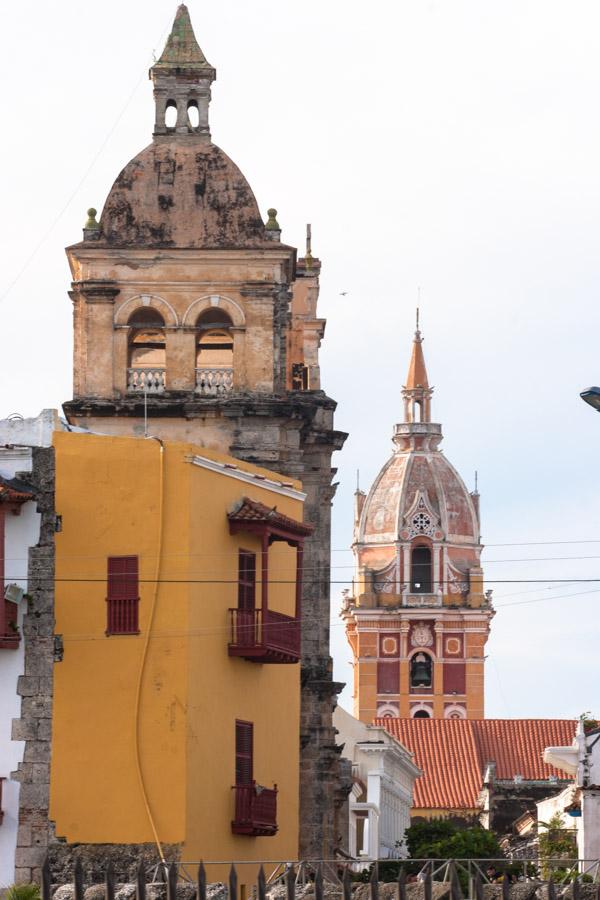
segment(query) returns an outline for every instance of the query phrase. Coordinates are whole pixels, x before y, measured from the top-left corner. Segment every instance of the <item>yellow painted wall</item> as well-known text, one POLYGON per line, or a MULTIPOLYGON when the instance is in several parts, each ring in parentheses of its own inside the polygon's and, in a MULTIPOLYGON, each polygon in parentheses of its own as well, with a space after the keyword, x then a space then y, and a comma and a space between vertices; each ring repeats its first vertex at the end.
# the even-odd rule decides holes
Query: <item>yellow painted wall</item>
MULTIPOLYGON (((295 858, 298 844, 299 665, 259 665, 228 656, 228 608, 237 605, 238 548, 259 549, 258 538, 245 534, 230 535, 226 511, 243 496, 249 496, 301 521, 302 502, 189 463, 194 452, 223 462, 229 458, 184 443, 164 443, 163 553, 160 562, 160 580, 141 689, 139 727, 142 769, 148 802, 161 843, 182 842, 185 860, 295 858), (255 779, 266 786, 279 785, 277 836, 257 838, 232 835, 235 733, 235 718, 254 721, 255 779)), ((71 842, 134 843, 152 841, 153 835, 135 765, 136 693, 154 594, 160 503, 160 445, 154 440, 61 433, 55 435, 57 466, 57 509, 64 527, 56 537, 56 631, 64 636, 64 660, 55 666, 50 814, 58 835, 71 842), (106 637, 106 559, 112 555, 140 556, 140 635, 106 637)), ((270 548, 271 577, 289 581, 273 589, 270 607, 292 615, 294 608, 295 550, 278 542, 270 548)), ((265 474, 264 470, 235 461, 238 468, 265 474)))

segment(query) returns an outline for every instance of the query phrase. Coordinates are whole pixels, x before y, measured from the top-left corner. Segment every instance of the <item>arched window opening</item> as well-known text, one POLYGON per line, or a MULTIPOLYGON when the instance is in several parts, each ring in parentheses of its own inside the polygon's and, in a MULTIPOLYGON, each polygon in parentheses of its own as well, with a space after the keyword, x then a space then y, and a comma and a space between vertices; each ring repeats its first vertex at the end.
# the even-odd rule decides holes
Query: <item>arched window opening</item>
POLYGON ((419 718, 424 719, 431 718, 430 714, 428 711, 421 709, 422 710, 418 710, 414 715, 413 718, 419 718))
POLYGON ((197 129, 199 125, 199 111, 197 101, 193 100, 188 102, 187 110, 188 118, 188 123, 189 127, 193 129, 197 129))
POLYGON ((218 307, 213 307, 200 314, 196 324, 197 334, 196 369, 196 391, 202 395, 215 396, 229 393, 233 388, 233 337, 231 330, 233 324, 229 315, 218 307))
POLYGON ((432 556, 430 548, 422 545, 418 545, 412 549, 411 558, 411 593, 432 593, 432 556))
POLYGON ((177 106, 174 100, 169 100, 166 105, 165 116, 165 127, 175 129, 177 122, 177 106))
POLYGON ((130 317, 128 323, 130 330, 128 352, 128 390, 136 392, 162 393, 165 389, 166 352, 164 319, 158 311, 151 307, 145 307, 135 311, 130 317))
POLYGON ((422 410, 422 402, 419 400, 415 400, 413 406, 413 422, 419 423, 423 421, 422 410))
POLYGON ((432 688, 433 672, 433 664, 431 656, 421 651, 412 656, 410 667, 410 686, 414 689, 432 688))

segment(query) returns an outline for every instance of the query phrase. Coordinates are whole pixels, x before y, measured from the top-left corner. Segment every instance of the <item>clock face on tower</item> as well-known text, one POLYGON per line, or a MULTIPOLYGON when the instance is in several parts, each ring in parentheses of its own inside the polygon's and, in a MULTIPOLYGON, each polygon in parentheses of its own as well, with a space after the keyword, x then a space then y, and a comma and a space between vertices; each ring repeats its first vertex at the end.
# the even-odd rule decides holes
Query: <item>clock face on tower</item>
POLYGON ((413 647, 430 647, 433 643, 433 637, 431 627, 427 624, 421 622, 412 628, 411 643, 413 647))

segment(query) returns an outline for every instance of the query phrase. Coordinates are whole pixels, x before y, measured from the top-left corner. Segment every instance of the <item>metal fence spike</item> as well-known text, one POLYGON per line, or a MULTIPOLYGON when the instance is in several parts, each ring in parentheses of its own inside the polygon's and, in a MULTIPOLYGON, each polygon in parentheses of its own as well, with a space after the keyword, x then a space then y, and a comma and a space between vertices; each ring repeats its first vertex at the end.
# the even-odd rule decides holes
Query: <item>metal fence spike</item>
POLYGON ((167 868, 167 900, 177 900, 177 890, 178 872, 176 863, 173 860, 167 868))
POLYGON ((510 881, 507 873, 505 871, 502 881, 502 900, 510 900, 510 881))
POLYGON ((407 893, 406 888, 406 869, 402 866, 400 866, 397 882, 398 894, 398 900, 406 900, 407 893))
POLYGON ((452 900, 462 900, 462 892, 457 870, 454 860, 451 860, 449 867, 449 877, 451 889, 451 894, 452 900))
POLYGON ((370 881, 370 894, 371 900, 378 900, 379 896, 379 870, 378 863, 376 860, 373 864, 371 873, 369 881, 370 881))
POLYGON ((207 900, 206 879, 206 873, 204 865, 201 860, 198 870, 198 900, 207 900))
POLYGON ((52 890, 51 869, 48 855, 46 855, 41 871, 41 890, 42 900, 51 900, 52 890))
POLYGON ((266 881, 264 869, 262 863, 258 873, 257 884, 257 888, 258 900, 266 900, 266 881))
POLYGON ((323 874, 322 865, 320 862, 316 869, 315 878, 315 900, 323 900, 323 874))
POLYGON ((342 880, 343 896, 343 900, 352 900, 352 883, 348 866, 346 866, 343 875, 342 880))
POLYGON ((575 875, 572 885, 572 900, 579 900, 580 896, 580 884, 578 875, 575 875))
POLYGON ((238 894, 238 882, 236 869, 233 863, 230 868, 229 879, 229 900, 237 900, 238 894))
POLYGON ((474 894, 474 900, 483 900, 484 895, 483 886, 481 875, 479 869, 477 869, 475 876, 473 880, 474 894))
POLYGON ((547 900, 556 900, 556 890, 553 878, 551 875, 547 887, 547 900))
POLYGON ((432 900, 432 863, 428 863, 425 875, 424 882, 424 900, 432 900))
POLYGON ((114 900, 115 894, 115 877, 114 868, 111 860, 109 859, 105 872, 105 900, 114 900))
POLYGON ((77 857, 74 867, 74 900, 83 900, 84 894, 84 874, 81 859, 77 857))
POLYGON ((293 865, 289 864, 286 867, 285 875, 286 895, 286 900, 295 900, 295 874, 293 865))
POLYGON ((143 862, 141 858, 136 873, 136 900, 145 900, 146 896, 146 877, 143 862))

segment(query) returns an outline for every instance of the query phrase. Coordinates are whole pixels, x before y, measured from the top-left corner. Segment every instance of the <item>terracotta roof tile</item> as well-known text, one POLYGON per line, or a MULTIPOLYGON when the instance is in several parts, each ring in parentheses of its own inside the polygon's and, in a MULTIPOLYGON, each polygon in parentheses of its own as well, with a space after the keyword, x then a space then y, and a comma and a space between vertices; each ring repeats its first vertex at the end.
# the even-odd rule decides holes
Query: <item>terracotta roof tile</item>
POLYGON ((419 809, 476 810, 487 763, 496 762, 496 779, 511 780, 519 774, 526 780, 546 780, 552 775, 564 780, 564 774, 543 763, 542 756, 545 747, 571 745, 578 724, 573 720, 524 719, 520 720, 498 719, 465 720, 448 719, 377 718, 374 724, 382 726, 413 753, 416 764, 424 773, 415 783, 413 806, 419 809))
POLYGON ((229 522, 247 522, 262 523, 281 530, 290 532, 299 536, 309 536, 314 530, 312 525, 300 522, 277 511, 276 507, 272 508, 260 502, 244 496, 238 506, 228 514, 229 522))
POLYGON ((34 493, 28 485, 16 479, 11 479, 0 476, 0 502, 17 503, 23 503, 34 498, 34 493))

